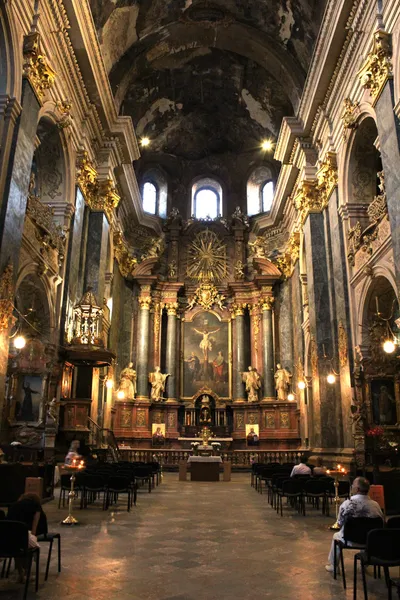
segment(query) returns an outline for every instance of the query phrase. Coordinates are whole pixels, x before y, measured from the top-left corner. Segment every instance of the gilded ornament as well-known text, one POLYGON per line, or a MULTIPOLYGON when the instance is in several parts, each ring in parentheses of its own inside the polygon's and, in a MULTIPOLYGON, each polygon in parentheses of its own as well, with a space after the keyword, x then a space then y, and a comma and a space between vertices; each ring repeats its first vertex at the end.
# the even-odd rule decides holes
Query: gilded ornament
POLYGON ((290 426, 290 417, 289 412, 280 412, 280 427, 283 428, 289 428, 290 426))
POLYGON ((55 81, 56 73, 50 66, 45 56, 41 52, 41 35, 37 32, 32 32, 24 37, 23 44, 23 56, 24 60, 23 69, 24 76, 28 78, 37 96, 39 101, 41 101, 45 91, 51 88, 55 81))
POLYGON ((136 419, 136 423, 138 427, 142 427, 146 426, 146 411, 142 409, 138 409, 137 412, 136 419))
POLYGON ((88 153, 85 151, 78 156, 77 167, 77 183, 81 190, 85 200, 88 204, 96 198, 99 186, 97 175, 97 172, 89 158, 88 153))
POLYGON ((346 367, 348 360, 348 342, 346 329, 341 321, 339 321, 338 328, 338 342, 339 358, 339 362, 341 367, 346 367))
POLYGON ((294 198, 294 205, 296 209, 300 214, 300 221, 302 225, 305 223, 306 219, 310 213, 317 213, 322 211, 323 205, 318 190, 317 182, 304 180, 300 185, 294 198))
POLYGON ((347 130, 351 129, 355 129, 357 126, 357 116, 359 105, 358 103, 353 103, 349 97, 344 100, 344 111, 341 118, 343 125, 344 130, 343 131, 343 136, 345 140, 347 137, 347 130))
POLYGON ((188 247, 187 254, 187 266, 186 273, 189 278, 194 279, 198 281, 207 283, 221 281, 226 277, 226 247, 222 240, 212 231, 207 228, 196 235, 194 239, 188 247))
POLYGON ((171 279, 175 279, 177 276, 177 264, 175 260, 172 260, 168 265, 168 278, 171 279))
POLYGON ((274 301, 274 297, 272 296, 268 296, 262 299, 262 310, 263 312, 267 311, 271 311, 273 307, 274 301))
POLYGON ((290 255, 292 264, 293 266, 297 262, 300 252, 300 232, 292 232, 287 243, 287 248, 286 253, 290 255))
POLYGON ((176 425, 176 417, 175 413, 171 412, 169 412, 167 418, 167 423, 168 429, 174 429, 176 425))
POLYGON ((332 152, 327 152, 324 162, 321 165, 316 175, 318 183, 318 192, 323 207, 327 206, 331 195, 337 185, 338 181, 337 165, 336 154, 332 152))
POLYGON ((154 306, 154 353, 156 358, 156 362, 159 362, 160 328, 161 328, 161 306, 159 302, 156 302, 154 306))
POLYGON ((243 280, 245 276, 244 269, 244 264, 241 259, 237 260, 234 267, 235 275, 235 279, 238 280, 243 280))
POLYGON ((230 310, 232 314, 233 318, 235 318, 239 316, 243 316, 245 311, 248 306, 248 302, 241 302, 243 303, 237 302, 239 303, 234 303, 230 305, 230 310))
POLYGON ((210 310, 213 305, 217 305, 222 311, 225 307, 224 306, 225 296, 219 293, 217 289, 213 284, 207 283, 202 283, 196 290, 194 295, 191 299, 188 304, 188 310, 192 309, 195 305, 199 305, 206 310, 210 310))
POLYGON ((174 315, 176 316, 178 308, 179 308, 179 303, 176 301, 172 301, 174 302, 168 302, 164 305, 167 310, 167 314, 170 315, 174 315))
POLYGON ((72 125, 72 117, 71 113, 72 105, 69 100, 56 101, 56 107, 59 111, 61 117, 56 126, 60 129, 66 129, 72 125))
POLYGON ((141 257, 142 262, 143 261, 150 258, 157 258, 163 254, 164 248, 164 240, 160 237, 151 237, 147 244, 147 247, 141 257))
POLYGON ((152 300, 150 295, 146 296, 147 295, 140 295, 138 299, 138 300, 140 307, 141 310, 150 310, 150 308, 152 300))
POLYGON ((244 416, 242 412, 238 412, 236 415, 236 429, 243 429, 244 427, 244 416))
POLYGON ((258 258, 266 258, 265 239, 261 236, 257 236, 254 242, 248 242, 248 244, 249 252, 250 256, 258 258))
POLYGON ((64 257, 65 251, 65 235, 62 227, 54 222, 54 210, 46 204, 42 204, 39 197, 34 194, 35 184, 35 176, 33 172, 31 174, 26 212, 27 216, 34 222, 38 229, 39 233, 39 240, 45 249, 50 246, 58 251, 61 261, 64 257))
POLYGON ((319 377, 318 376, 318 347, 315 339, 312 335, 311 340, 311 364, 312 376, 315 378, 319 377))
POLYGON ((137 263, 137 260, 128 249, 121 232, 119 231, 115 231, 113 236, 114 250, 114 254, 119 266, 120 271, 123 277, 127 277, 131 274, 137 263))
POLYGON ((271 411, 267 411, 265 414, 265 424, 266 428, 271 429, 275 429, 275 413, 271 411))
POLYGON ((131 409, 127 408, 123 408, 121 411, 121 428, 130 428, 132 423, 132 413, 131 409))
POLYGON ((292 272, 292 265, 290 256, 284 255, 280 255, 282 256, 277 257, 274 262, 276 263, 276 265, 281 272, 284 276, 286 278, 291 276, 292 272))
POLYGON ((387 81, 393 77, 392 51, 391 44, 391 35, 382 29, 378 29, 373 35, 373 47, 358 75, 363 87, 370 90, 371 95, 375 105, 387 81))
POLYGON ((0 331, 6 330, 14 325, 16 319, 13 315, 14 288, 13 273, 13 267, 10 261, 6 266, 0 279, 0 331))

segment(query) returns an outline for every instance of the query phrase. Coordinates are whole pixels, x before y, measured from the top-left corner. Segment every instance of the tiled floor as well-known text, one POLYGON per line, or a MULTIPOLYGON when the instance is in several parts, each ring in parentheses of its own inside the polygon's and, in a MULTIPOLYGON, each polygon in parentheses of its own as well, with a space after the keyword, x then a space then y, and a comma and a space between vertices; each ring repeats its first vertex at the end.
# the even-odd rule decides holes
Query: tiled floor
MULTIPOLYGON (((326 528, 332 520, 311 509, 304 519, 286 507, 283 519, 267 504, 266 495, 259 495, 249 484, 250 474, 234 474, 230 483, 195 483, 178 481, 178 474, 170 473, 164 475, 162 484, 149 495, 144 489, 139 492, 137 507, 127 514, 121 503, 120 510, 104 512, 93 506, 84 511, 77 509, 75 513, 82 523, 72 529, 58 525, 68 511, 58 509, 55 501, 45 506, 51 530, 62 532, 62 573, 57 575, 55 554, 48 582, 43 582, 47 546, 43 545, 41 564, 41 585, 37 597, 31 592, 29 597, 44 600, 142 600, 242 600, 264 598, 279 600, 319 600, 352 598, 352 552, 346 552, 349 590, 345 594, 340 580, 336 581, 324 569, 332 533, 326 528)), ((22 597, 21 586, 0 581, 0 600, 15 600, 22 597)), ((387 598, 383 582, 368 577, 369 599, 374 600, 387 598)), ((361 586, 357 598, 362 599, 361 586)))

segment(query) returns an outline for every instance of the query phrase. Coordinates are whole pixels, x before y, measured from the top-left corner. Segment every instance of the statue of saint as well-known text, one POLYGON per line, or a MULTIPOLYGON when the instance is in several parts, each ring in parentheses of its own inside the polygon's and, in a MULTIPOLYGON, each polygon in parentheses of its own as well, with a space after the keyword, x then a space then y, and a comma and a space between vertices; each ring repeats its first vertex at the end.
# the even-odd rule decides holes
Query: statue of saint
POLYGON ((60 403, 59 403, 55 397, 51 400, 51 401, 47 403, 47 416, 51 418, 54 422, 57 426, 58 425, 59 419, 59 411, 58 407, 60 403))
POLYGON ((136 392, 136 381, 137 377, 136 372, 133 368, 133 364, 134 363, 130 362, 127 367, 122 370, 120 374, 120 378, 119 385, 117 392, 118 393, 119 391, 124 392, 124 399, 134 399, 136 392))
POLYGON ((169 374, 165 374, 161 373, 159 366, 155 367, 155 371, 149 374, 149 381, 152 387, 151 392, 151 399, 155 402, 161 401, 163 398, 163 394, 165 390, 166 380, 169 374))
POLYGON ((277 391, 278 400, 287 400, 287 394, 290 383, 292 377, 291 373, 284 368, 278 362, 277 369, 274 376, 275 380, 275 387, 277 391))
POLYGON ((249 402, 258 402, 258 391, 261 387, 261 379, 256 369, 255 370, 252 366, 248 366, 248 372, 242 373, 242 379, 245 384, 249 402))

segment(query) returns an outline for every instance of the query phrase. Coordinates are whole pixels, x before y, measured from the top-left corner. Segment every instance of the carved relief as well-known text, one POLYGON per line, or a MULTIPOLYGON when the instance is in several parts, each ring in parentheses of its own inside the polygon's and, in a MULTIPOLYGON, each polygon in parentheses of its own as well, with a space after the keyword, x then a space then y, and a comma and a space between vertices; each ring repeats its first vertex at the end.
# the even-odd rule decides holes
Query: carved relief
POLYGON ((338 340, 339 362, 341 367, 346 366, 348 361, 348 342, 346 329, 341 321, 339 321, 338 328, 338 340))
POLYGON ((162 415, 161 411, 156 411, 152 413, 152 422, 156 424, 160 424, 164 421, 162 419, 162 415))
POLYGON ((280 412, 280 428, 289 428, 290 426, 290 417, 289 412, 280 412))
POLYGON ((375 104, 387 80, 393 77, 392 53, 391 44, 391 35, 382 29, 378 29, 373 35, 373 46, 372 50, 368 55, 366 61, 363 66, 358 75, 364 88, 369 89, 375 104))
POLYGON ((265 424, 266 428, 270 429, 274 429, 275 427, 275 413, 271 411, 267 411, 265 414, 265 424))
POLYGON ((236 415, 236 429, 243 429, 244 427, 244 414, 241 412, 237 412, 236 415))
POLYGON ((24 60, 23 69, 24 74, 29 80, 39 100, 41 100, 46 90, 50 89, 54 83, 56 75, 55 71, 51 68, 46 57, 41 51, 41 37, 39 32, 32 32, 24 37, 23 44, 23 56, 24 60))
POLYGON ((318 376, 318 347, 315 339, 312 335, 311 340, 311 364, 312 376, 315 378, 319 377, 318 376))
POLYGON ((168 415, 167 419, 167 423, 168 429, 174 429, 176 426, 176 414, 173 412, 169 412, 168 415))
POLYGON ((137 426, 140 427, 145 427, 146 425, 146 410, 142 409, 137 409, 136 422, 137 426))
POLYGON ((6 266, 0 279, 0 332, 6 330, 14 324, 16 320, 13 316, 14 287, 13 276, 13 267, 10 261, 7 266, 6 266))
POLYGON ((256 413, 249 413, 248 416, 248 424, 255 425, 253 424, 258 424, 258 414, 256 413))
POLYGON ((130 428, 132 424, 132 413, 131 409, 127 408, 123 408, 121 411, 121 428, 130 428))

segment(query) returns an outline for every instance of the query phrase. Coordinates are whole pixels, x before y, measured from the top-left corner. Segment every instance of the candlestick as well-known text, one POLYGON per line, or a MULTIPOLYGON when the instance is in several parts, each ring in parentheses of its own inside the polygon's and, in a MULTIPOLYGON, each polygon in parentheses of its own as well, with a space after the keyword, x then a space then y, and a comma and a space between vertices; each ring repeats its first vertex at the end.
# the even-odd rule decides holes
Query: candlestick
MULTIPOLYGON (((76 478, 75 476, 75 472, 73 471, 70 479, 71 483, 70 492, 68 493, 69 503, 69 512, 67 517, 63 520, 61 524, 68 525, 75 525, 79 524, 79 522, 72 514, 73 506, 73 502, 76 496, 76 492, 74 490, 74 486, 76 478)), ((78 467, 79 468, 80 464, 78 467)))
POLYGON ((329 527, 330 530, 337 530, 335 531, 342 529, 338 522, 340 504, 339 489, 339 475, 346 475, 346 469, 337 464, 337 468, 336 472, 332 471, 331 474, 334 474, 335 478, 334 485, 335 491, 335 495, 334 499, 336 511, 336 520, 334 524, 329 527))

